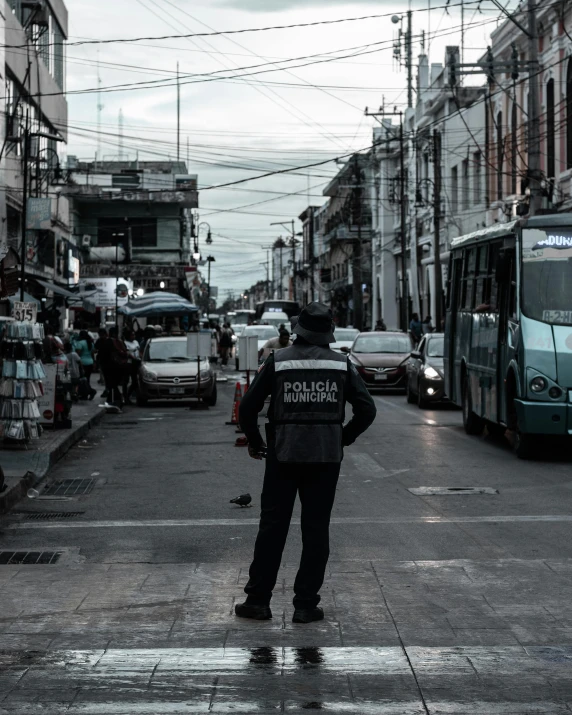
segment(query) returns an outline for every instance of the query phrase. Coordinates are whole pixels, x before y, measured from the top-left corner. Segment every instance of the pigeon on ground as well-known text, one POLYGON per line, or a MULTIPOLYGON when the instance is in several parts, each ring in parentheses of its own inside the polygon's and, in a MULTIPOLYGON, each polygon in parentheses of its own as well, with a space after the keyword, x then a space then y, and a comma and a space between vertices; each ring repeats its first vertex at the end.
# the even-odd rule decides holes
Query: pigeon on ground
POLYGON ((241 508, 249 506, 252 500, 252 496, 248 493, 239 496, 229 501, 232 503, 239 505, 241 508))

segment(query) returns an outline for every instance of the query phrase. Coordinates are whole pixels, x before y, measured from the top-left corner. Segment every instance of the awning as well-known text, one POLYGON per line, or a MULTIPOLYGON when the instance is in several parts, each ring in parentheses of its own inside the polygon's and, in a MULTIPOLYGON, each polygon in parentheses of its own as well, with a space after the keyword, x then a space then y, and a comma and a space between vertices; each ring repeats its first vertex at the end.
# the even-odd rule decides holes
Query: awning
POLYGON ((56 294, 68 298, 77 298, 78 294, 72 292, 64 288, 52 283, 38 279, 35 280, 47 290, 51 291, 56 294))
MULTIPOLYGON (((40 301, 34 297, 29 294, 25 292, 24 295, 24 302, 28 302, 36 304, 38 306, 40 306, 40 301)), ((20 290, 15 295, 9 296, 8 300, 12 303, 20 301, 20 290)))
POLYGON ((96 307, 94 302, 90 300, 98 291, 96 290, 82 292, 78 293, 72 292, 64 288, 52 283, 38 279, 36 279, 40 285, 58 295, 65 297, 68 302, 68 306, 80 306, 89 312, 96 313, 96 307))

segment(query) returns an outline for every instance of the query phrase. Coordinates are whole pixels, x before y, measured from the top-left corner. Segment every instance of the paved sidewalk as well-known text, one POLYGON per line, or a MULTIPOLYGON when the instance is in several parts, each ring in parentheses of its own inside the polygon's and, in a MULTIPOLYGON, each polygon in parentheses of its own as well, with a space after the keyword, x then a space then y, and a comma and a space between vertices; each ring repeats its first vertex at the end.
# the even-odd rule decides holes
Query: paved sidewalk
MULTIPOLYGON (((130 715, 224 712, 259 713, 323 711, 361 715, 493 715, 558 714, 572 712, 572 560, 464 560, 424 562, 332 561, 323 592, 326 621, 303 626, 291 624, 294 563, 282 568, 271 622, 253 622, 233 616, 233 603, 242 598, 246 572, 237 563, 169 564, 84 563, 72 548, 53 566, 4 566, 0 572, 0 666, 0 713, 59 715, 63 713, 130 715)), ((49 530, 43 537, 49 547, 49 530)))
POLYGON ((40 439, 30 444, 27 449, 23 447, 12 449, 0 448, 0 460, 6 479, 6 489, 0 493, 0 513, 4 512, 21 499, 30 487, 39 483, 46 475, 51 467, 75 444, 86 435, 93 426, 98 423, 105 413, 105 409, 100 406, 103 402, 98 396, 92 401, 82 401, 72 406, 72 428, 59 430, 48 429, 44 431, 40 439))

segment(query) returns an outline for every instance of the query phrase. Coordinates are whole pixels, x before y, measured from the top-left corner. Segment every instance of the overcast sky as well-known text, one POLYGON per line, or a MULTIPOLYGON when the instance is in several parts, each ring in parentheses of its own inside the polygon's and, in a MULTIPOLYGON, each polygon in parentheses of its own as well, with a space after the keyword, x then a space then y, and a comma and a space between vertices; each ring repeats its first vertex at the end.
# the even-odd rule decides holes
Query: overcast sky
MULTIPOLYGON (((97 85, 97 60, 103 87, 152 81, 173 83, 178 61, 182 78, 182 159, 188 162, 189 172, 199 175, 201 220, 209 221, 213 232, 213 285, 239 292, 265 276, 263 249, 283 231, 270 222, 295 220, 308 204, 323 204, 322 189, 335 172, 335 163, 297 173, 250 181, 235 188, 208 191, 209 186, 253 176, 268 171, 330 159, 369 146, 374 121, 364 116, 364 107, 401 105, 405 99, 405 73, 394 64, 392 42, 398 27, 388 16, 406 9, 405 4, 377 0, 354 2, 339 0, 97 0, 67 0, 70 19, 69 40, 126 38, 217 31, 312 22, 387 13, 387 17, 311 27, 209 37, 68 47, 67 91, 91 89, 97 85), (223 71, 227 76, 265 70, 248 78, 198 82, 192 75, 223 71), (353 55, 344 59, 295 68, 311 60, 282 61, 320 54, 353 55), (256 69, 232 71, 265 63, 256 69)), ((176 158, 176 89, 172 86, 102 93, 102 153, 105 158, 118 158, 118 115, 122 108, 124 116, 124 153, 131 159, 176 158)), ((431 12, 427 2, 414 3, 414 34, 428 33, 430 62, 443 62, 445 45, 459 44, 460 9, 443 10, 444 0, 431 0, 431 12)), ((96 94, 69 94, 70 154, 93 160, 96 151, 97 99, 96 94)), ((496 25, 491 1, 483 0, 484 14, 478 14, 476 2, 466 4, 465 21, 475 28, 467 34, 465 62, 475 61, 489 43, 488 34, 496 25)), ((413 55, 416 61, 422 49, 416 36, 413 55)))

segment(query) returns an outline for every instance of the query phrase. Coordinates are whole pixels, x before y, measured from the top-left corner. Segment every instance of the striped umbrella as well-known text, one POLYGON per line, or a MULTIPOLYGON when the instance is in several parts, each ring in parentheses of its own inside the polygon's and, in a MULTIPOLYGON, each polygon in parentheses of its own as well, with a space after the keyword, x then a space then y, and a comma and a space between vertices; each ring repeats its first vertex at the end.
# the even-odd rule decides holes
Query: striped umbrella
POLYGON ((129 317, 166 316, 182 316, 198 312, 199 308, 188 301, 188 300, 176 294, 164 292, 152 292, 134 300, 130 300, 126 305, 119 308, 119 313, 129 317))

